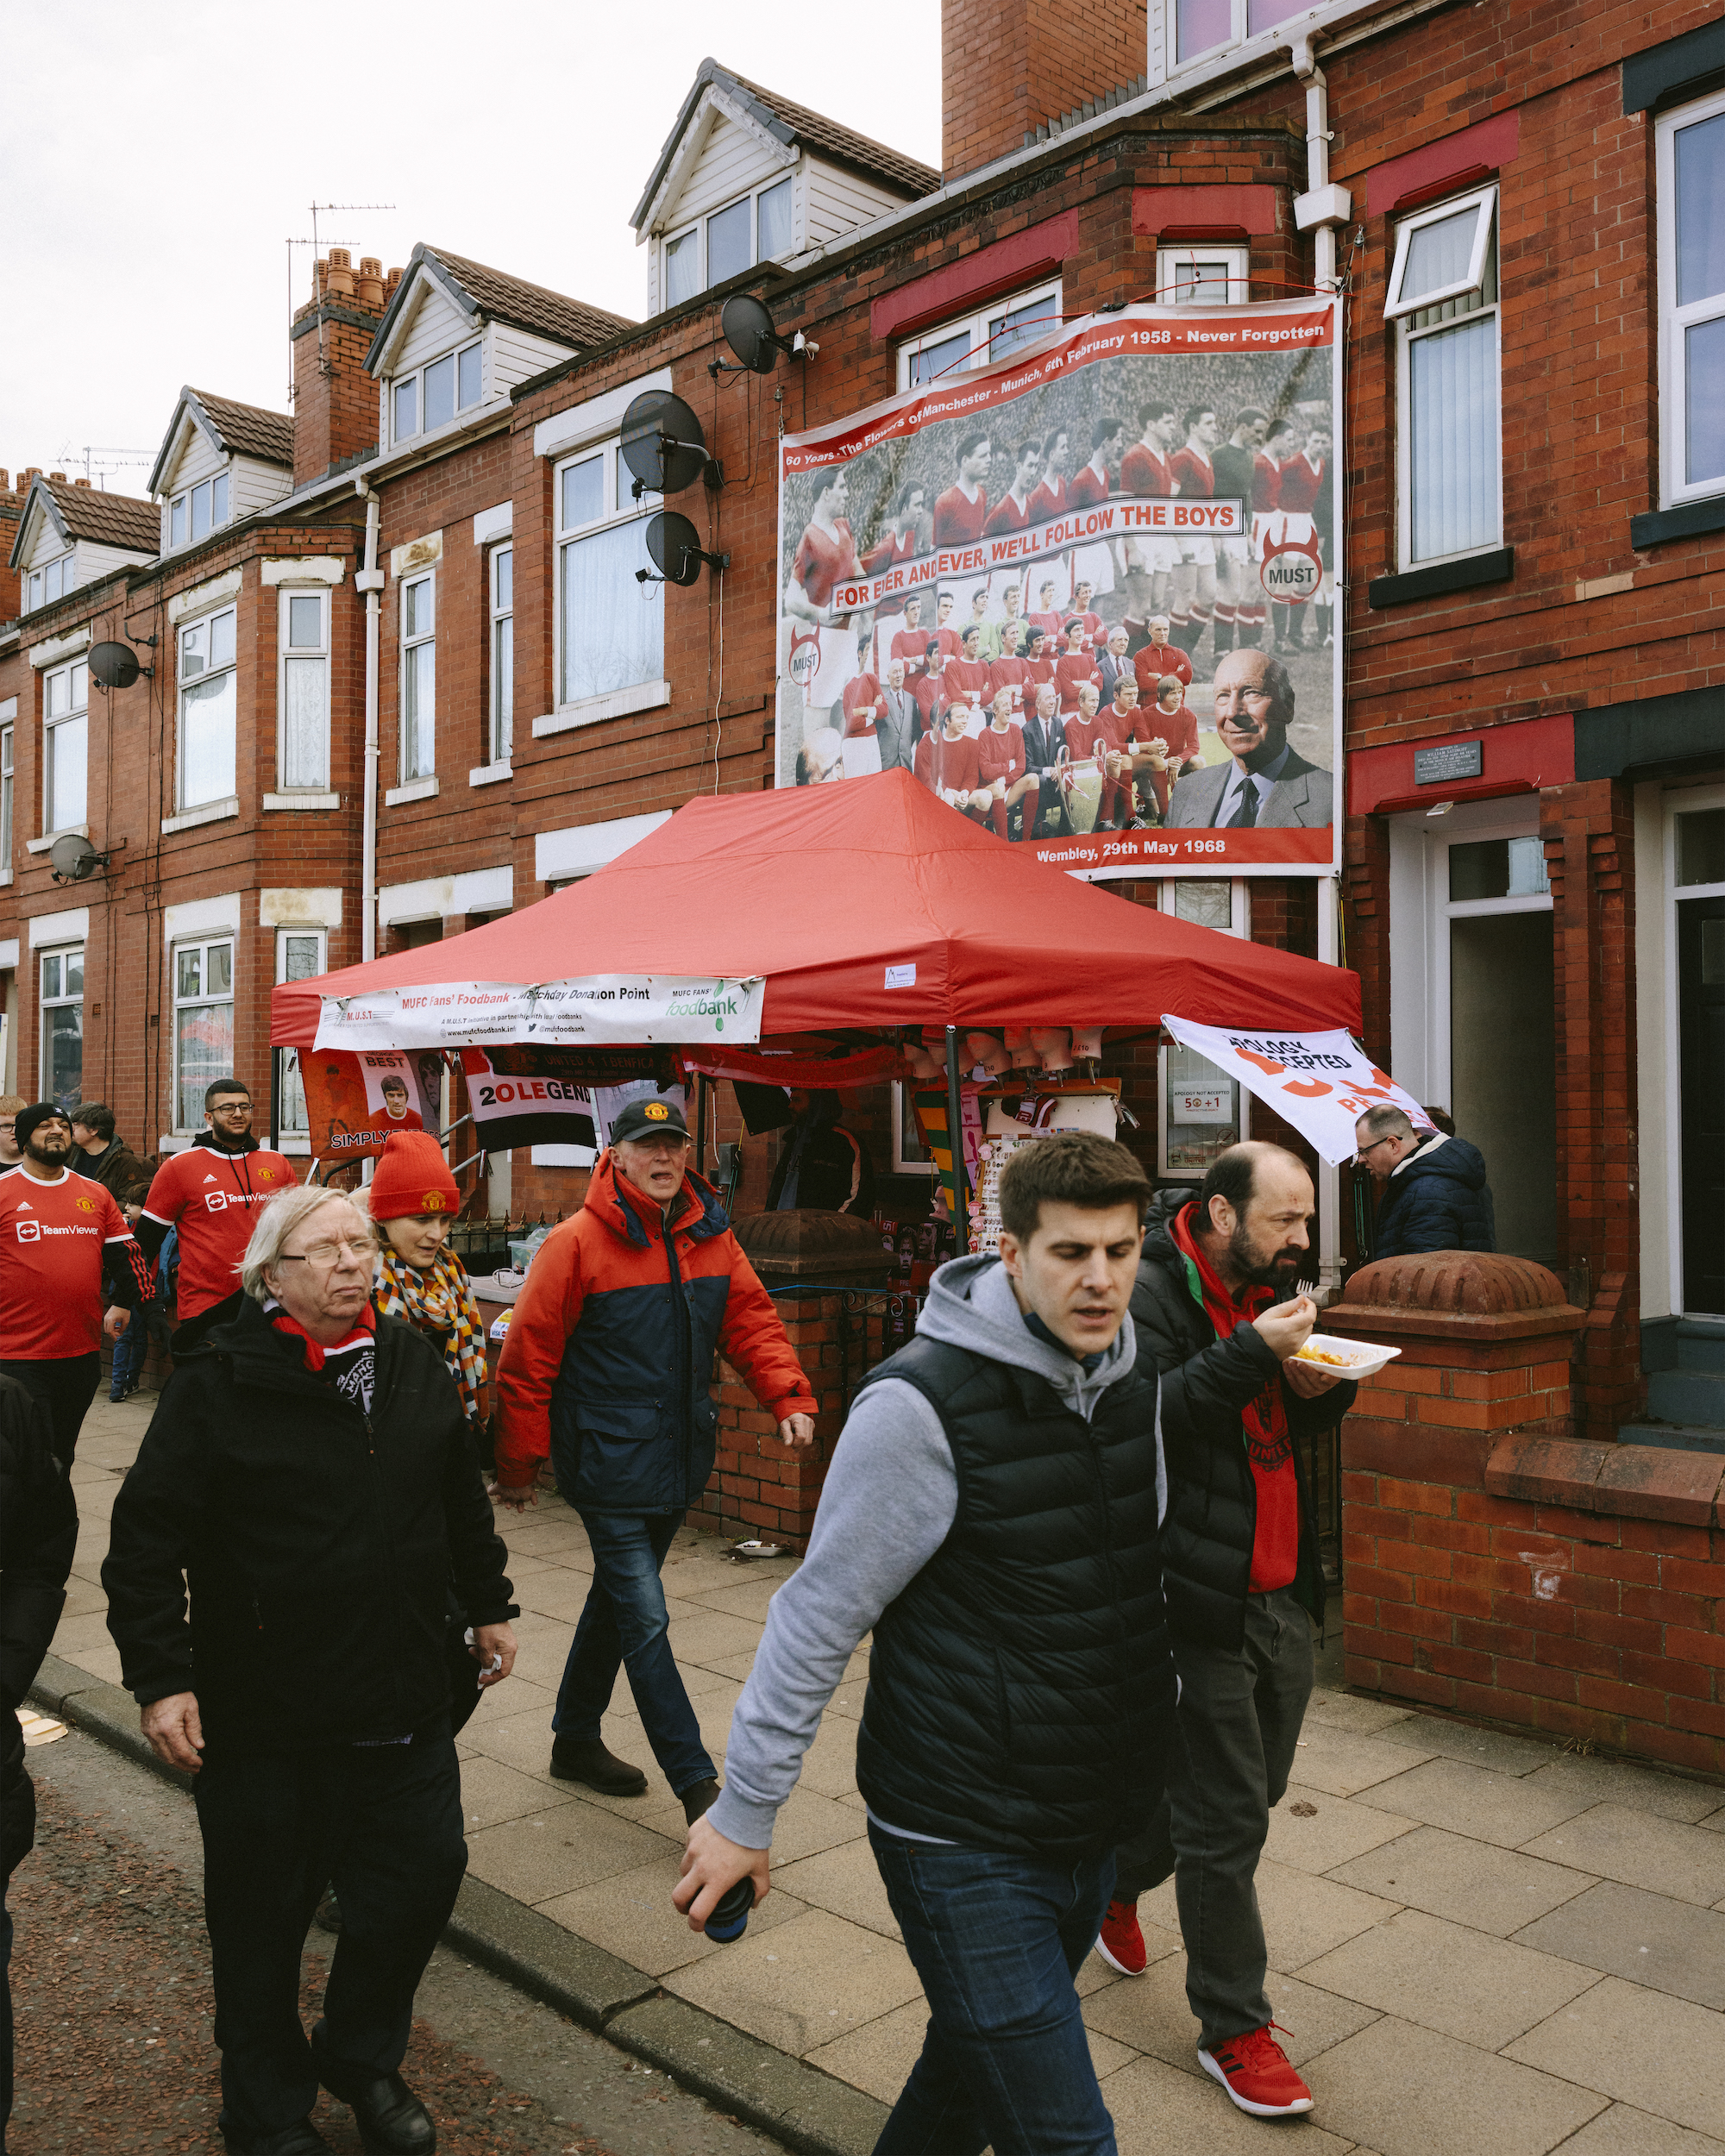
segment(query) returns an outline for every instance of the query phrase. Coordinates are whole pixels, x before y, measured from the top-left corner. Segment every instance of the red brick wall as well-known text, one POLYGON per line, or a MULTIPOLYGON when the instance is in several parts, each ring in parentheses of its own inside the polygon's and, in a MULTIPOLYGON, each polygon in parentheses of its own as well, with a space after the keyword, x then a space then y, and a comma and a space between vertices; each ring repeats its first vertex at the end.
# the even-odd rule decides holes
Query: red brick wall
POLYGON ((1033 129, 1144 77, 1147 63, 1147 24, 1143 0, 942 0, 943 174, 948 183, 1017 150, 1033 129))

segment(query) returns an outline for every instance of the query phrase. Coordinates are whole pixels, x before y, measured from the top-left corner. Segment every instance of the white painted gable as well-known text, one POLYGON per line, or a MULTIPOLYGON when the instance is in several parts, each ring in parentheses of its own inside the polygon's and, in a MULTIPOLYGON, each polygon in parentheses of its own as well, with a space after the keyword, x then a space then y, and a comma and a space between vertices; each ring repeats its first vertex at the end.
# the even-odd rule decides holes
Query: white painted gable
POLYGON ((725 205, 752 189, 794 172, 800 160, 796 149, 781 141, 716 86, 709 85, 679 147, 640 235, 673 235, 685 225, 725 205))

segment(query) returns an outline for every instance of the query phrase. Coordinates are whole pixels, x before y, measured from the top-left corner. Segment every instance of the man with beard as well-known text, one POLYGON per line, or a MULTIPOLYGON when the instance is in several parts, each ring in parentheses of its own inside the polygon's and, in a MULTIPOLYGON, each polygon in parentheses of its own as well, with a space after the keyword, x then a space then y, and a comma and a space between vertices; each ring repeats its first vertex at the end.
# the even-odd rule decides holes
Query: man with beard
POLYGON ((1268 1143, 1232 1146, 1214 1162, 1194 1202, 1173 1190, 1157 1198, 1131 1302, 1139 1361, 1164 1374, 1162 1422, 1168 1493, 1159 1546, 1180 1696, 1166 1803, 1149 1828, 1116 1848, 1117 1880, 1098 1943, 1104 1958, 1127 1976, 1143 1974, 1147 1959, 1135 1908, 1138 1896, 1173 1873, 1186 1954, 1188 2002, 1200 2023, 1199 2060, 1242 2110, 1270 2118, 1310 2111, 1312 2096, 1275 2040, 1265 1989, 1266 1946, 1253 1883, 1271 1808, 1284 1793, 1313 1678, 1312 1622, 1322 1622, 1324 1583, 1317 1532, 1298 1448, 1334 1427, 1352 1405, 1357 1387, 1320 1367, 1282 1356, 1265 1338, 1264 1318, 1312 1312, 1307 1297, 1273 1308, 1297 1291, 1315 1199, 1310 1177, 1296 1156, 1268 1143), (1249 1366, 1264 1385, 1243 1412, 1233 1406, 1249 1366))
POLYGON ((1295 711, 1295 693, 1287 668, 1277 657, 1257 648, 1238 648, 1226 655, 1216 667, 1213 688, 1218 735, 1231 760, 1183 776, 1173 788, 1167 820, 1170 826, 1251 829, 1329 826, 1333 820, 1333 774, 1299 756, 1287 740, 1295 711))

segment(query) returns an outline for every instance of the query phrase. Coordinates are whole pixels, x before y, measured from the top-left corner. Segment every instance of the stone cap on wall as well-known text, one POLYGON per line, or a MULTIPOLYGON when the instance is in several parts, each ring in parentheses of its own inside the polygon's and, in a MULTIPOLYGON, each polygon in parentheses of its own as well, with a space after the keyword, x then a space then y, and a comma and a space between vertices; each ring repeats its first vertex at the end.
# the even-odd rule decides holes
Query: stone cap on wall
POLYGON ((875 1222, 844 1213, 811 1207, 748 1215, 733 1223, 736 1238, 763 1280, 827 1282, 862 1286, 886 1280, 896 1261, 883 1247, 882 1231, 875 1222))
POLYGON ((1344 1300, 1324 1313, 1325 1329, 1347 1337, 1392 1339, 1399 1338, 1492 1341, 1572 1333, 1584 1325, 1586 1313, 1568 1302, 1563 1285, 1551 1270, 1529 1260, 1501 1254, 1449 1250, 1377 1261, 1355 1272, 1347 1282, 1344 1300))
POLYGON ((1486 1461, 1484 1479, 1486 1489, 1496 1495, 1598 1514, 1646 1518, 1702 1527, 1725 1526, 1725 1455, 1631 1445, 1565 1441, 1533 1435, 1509 1434, 1497 1442, 1486 1461))

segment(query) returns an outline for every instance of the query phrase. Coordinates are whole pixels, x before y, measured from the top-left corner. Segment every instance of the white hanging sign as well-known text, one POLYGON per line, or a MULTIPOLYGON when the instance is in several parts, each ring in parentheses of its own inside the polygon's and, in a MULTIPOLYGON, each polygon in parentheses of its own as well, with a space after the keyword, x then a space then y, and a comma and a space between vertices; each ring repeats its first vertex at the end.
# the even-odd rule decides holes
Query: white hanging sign
POLYGON ((323 1000, 315 1046, 332 1050, 450 1048, 531 1042, 551 1046, 713 1044, 757 1044, 766 985, 762 976, 745 981, 611 975, 531 984, 478 981, 417 985, 323 1000))
POLYGON ((1424 1131, 1433 1127, 1422 1106, 1371 1062, 1345 1030, 1311 1034, 1286 1033, 1270 1029, 1220 1028, 1200 1025, 1164 1013, 1161 1025, 1172 1038, 1202 1056, 1264 1101, 1308 1139, 1323 1160, 1336 1165, 1352 1157, 1356 1150, 1355 1124, 1358 1116, 1373 1106, 1397 1106, 1424 1131))

